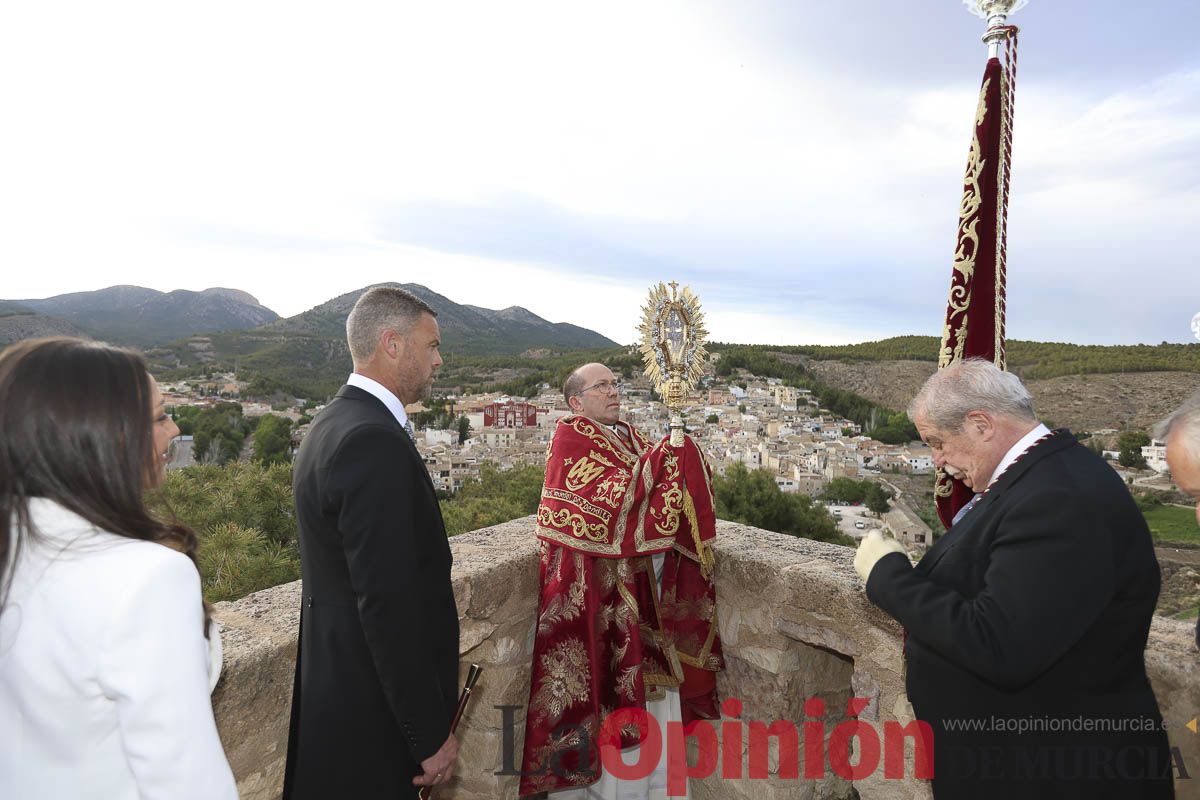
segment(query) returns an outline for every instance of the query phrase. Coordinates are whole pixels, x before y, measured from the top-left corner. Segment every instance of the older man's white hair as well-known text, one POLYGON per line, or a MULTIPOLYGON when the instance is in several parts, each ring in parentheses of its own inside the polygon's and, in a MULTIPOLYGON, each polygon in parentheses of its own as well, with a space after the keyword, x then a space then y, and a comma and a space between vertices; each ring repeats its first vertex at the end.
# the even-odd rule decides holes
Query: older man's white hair
POLYGON ((437 313, 425 302, 408 291, 396 287, 376 286, 363 293, 355 304, 346 321, 347 340, 353 362, 357 366, 367 363, 372 357, 384 331, 390 329, 402 336, 406 336, 424 313, 436 317, 437 313))
POLYGON ((1188 399, 1169 416, 1156 425, 1153 432, 1154 438, 1167 443, 1171 436, 1176 434, 1181 437, 1178 441, 1187 453, 1192 463, 1200 465, 1200 391, 1188 399))
POLYGON ((1032 397, 1016 375, 1002 370, 986 359, 973 358, 957 362, 940 370, 928 379, 909 406, 908 413, 911 420, 922 414, 926 422, 943 431, 961 431, 967 415, 974 411, 984 411, 992 414, 1036 423, 1032 397))

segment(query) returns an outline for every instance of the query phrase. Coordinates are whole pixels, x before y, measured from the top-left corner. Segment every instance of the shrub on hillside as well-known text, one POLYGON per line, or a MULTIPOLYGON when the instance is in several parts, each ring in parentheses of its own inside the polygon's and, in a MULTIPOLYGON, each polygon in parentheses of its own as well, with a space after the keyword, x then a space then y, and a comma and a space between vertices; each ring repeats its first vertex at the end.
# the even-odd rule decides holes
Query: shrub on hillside
POLYGON ((293 506, 290 464, 267 466, 246 462, 234 461, 225 466, 198 466, 169 472, 166 481, 150 498, 151 507, 161 518, 178 520, 195 530, 199 538, 199 559, 205 596, 211 602, 239 598, 253 592, 299 578, 300 571, 293 506))

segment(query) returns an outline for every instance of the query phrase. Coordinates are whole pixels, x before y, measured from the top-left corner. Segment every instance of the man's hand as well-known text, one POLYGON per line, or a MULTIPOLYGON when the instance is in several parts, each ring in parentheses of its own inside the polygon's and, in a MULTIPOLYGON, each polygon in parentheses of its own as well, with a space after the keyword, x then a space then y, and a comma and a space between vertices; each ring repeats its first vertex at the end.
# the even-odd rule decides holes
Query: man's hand
POLYGON ((453 774, 454 765, 458 754, 458 744, 454 735, 450 734, 445 742, 436 753, 420 763, 425 774, 413 778, 413 784, 417 786, 431 786, 444 784, 449 781, 453 774))
POLYGON ((905 548, 895 539, 885 539, 879 529, 873 529, 864 537, 859 546, 854 559, 854 568, 864 583, 868 580, 870 573, 878 561, 883 557, 891 553, 899 553, 907 555, 905 548))

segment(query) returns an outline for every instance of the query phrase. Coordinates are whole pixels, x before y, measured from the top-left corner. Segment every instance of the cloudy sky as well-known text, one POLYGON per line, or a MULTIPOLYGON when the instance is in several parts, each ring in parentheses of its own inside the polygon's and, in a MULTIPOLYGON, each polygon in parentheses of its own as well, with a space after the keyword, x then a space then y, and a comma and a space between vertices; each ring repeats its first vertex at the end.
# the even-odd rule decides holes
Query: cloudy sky
MULTIPOLYGON (((551 320, 573 322, 629 342, 648 286, 673 278, 696 289, 706 308, 713 339, 744 342, 841 343, 912 333, 940 334, 970 128, 986 54, 980 21, 958 0, 664 0, 629 2, 287 2, 8 3, 0 13, 0 298, 41 297, 123 283, 161 288, 240 287, 285 317, 372 282, 419 282, 458 301, 496 308, 517 304, 551 320)), ((1200 49, 1194 45, 1200 7, 1196 0, 1034 0, 1011 20, 1021 27, 1010 237, 1009 334, 1012 338, 1100 343, 1190 341, 1189 320, 1200 308, 1200 49)))

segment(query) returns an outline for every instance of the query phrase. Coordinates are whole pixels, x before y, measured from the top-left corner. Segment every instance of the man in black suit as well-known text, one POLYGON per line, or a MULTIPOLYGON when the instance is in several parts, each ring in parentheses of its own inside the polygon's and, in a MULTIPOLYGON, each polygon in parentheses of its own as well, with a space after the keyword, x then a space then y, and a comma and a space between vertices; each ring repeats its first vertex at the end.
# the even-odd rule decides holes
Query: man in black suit
MULTIPOLYGON (((1200 524, 1200 393, 1193 396, 1155 429, 1155 438, 1166 443, 1166 458, 1174 483, 1179 489, 1198 501, 1196 508, 1197 520, 1200 524)), ((1197 646, 1200 649, 1200 620, 1198 620, 1195 635, 1197 646)))
POLYGON ((416 797, 418 787, 443 784, 452 776, 458 745, 449 728, 457 700, 458 617, 450 579, 451 555, 434 489, 413 440, 404 407, 427 393, 440 360, 437 315, 427 304, 404 290, 377 286, 363 294, 347 319, 347 336, 355 372, 313 423, 294 464, 294 484, 303 580, 303 599, 284 795, 285 800, 366 800, 416 797))
POLYGON ((1147 525, 1117 474, 1066 431, 1050 431, 1036 420, 1030 395, 1017 377, 978 359, 952 364, 929 379, 908 410, 937 464, 977 493, 969 507, 914 568, 898 544, 875 533, 864 539, 854 562, 870 599, 906 627, 907 692, 917 718, 930 723, 934 737, 935 798, 1172 798, 1170 754, 1158 707, 1144 668, 1143 653, 1159 590, 1160 575, 1147 525))

